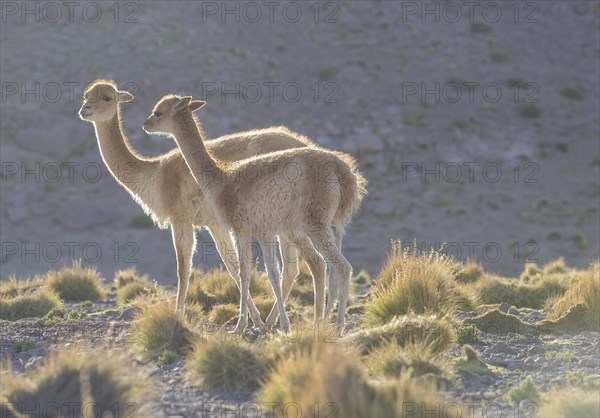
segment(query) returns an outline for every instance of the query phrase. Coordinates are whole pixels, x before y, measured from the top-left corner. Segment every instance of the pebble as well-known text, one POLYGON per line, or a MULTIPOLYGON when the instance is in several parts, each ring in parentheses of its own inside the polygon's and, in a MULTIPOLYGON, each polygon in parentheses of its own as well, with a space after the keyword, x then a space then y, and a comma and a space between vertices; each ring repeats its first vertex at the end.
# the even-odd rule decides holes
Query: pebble
POLYGON ((504 313, 508 313, 508 312, 511 307, 508 303, 502 302, 498 307, 499 310, 504 313))
POLYGON ((519 310, 514 307, 510 307, 507 312, 509 314, 515 315, 519 315, 519 310))

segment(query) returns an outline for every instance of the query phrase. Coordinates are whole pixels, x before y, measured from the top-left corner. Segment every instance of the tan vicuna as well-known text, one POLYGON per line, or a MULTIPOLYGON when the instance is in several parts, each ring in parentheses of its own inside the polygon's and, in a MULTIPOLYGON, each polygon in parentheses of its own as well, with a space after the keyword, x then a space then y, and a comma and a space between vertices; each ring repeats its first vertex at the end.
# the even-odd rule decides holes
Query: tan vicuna
MULTIPOLYGON (((239 286, 237 261, 232 255, 235 251, 229 235, 220 229, 208 211, 202 210, 205 204, 204 197, 195 182, 178 148, 158 157, 146 158, 139 156, 131 147, 123 130, 120 117, 120 104, 134 99, 128 92, 118 91, 115 82, 108 80, 97 80, 86 87, 83 106, 79 112, 82 119, 94 123, 97 138, 103 159, 112 174, 162 229, 171 226, 178 265, 177 272, 179 280, 176 306, 179 311, 184 311, 185 296, 191 270, 192 260, 196 242, 194 228, 207 225, 226 267, 239 286)), ((205 143, 208 149, 221 159, 241 159, 257 154, 281 149, 311 146, 311 141, 304 137, 293 135, 284 128, 270 128, 265 130, 246 132, 235 135, 230 135, 205 143)), ((280 239, 282 247, 288 248, 287 262, 283 267, 283 291, 288 292, 298 272, 298 258, 294 248, 283 235, 280 239)), ((262 325, 260 314, 249 299, 250 315, 255 325, 262 325)), ((272 324, 277 319, 278 311, 275 306, 269 317, 272 324)), ((346 223, 359 203, 359 199, 348 212, 346 223)))
MULTIPOLYGON (((348 212, 342 208, 351 205, 363 195, 361 179, 355 174, 350 166, 333 153, 309 147, 275 152, 232 163, 225 162, 210 154, 205 147, 201 127, 192 112, 205 105, 204 101, 192 101, 190 96, 184 97, 169 95, 161 99, 144 123, 144 129, 149 133, 163 134, 173 136, 200 188, 209 202, 222 227, 230 232, 236 245, 241 286, 240 313, 236 331, 242 331, 247 324, 248 301, 251 266, 250 252, 253 236, 260 242, 269 242, 274 236, 283 234, 300 247, 303 257, 308 260, 319 258, 311 252, 317 251, 333 269, 334 281, 339 288, 337 325, 341 332, 344 326, 352 268, 341 252, 334 229, 336 214, 348 212)), ((276 297, 282 329, 290 324, 284 306, 281 285, 276 269, 275 260, 271 257, 265 257, 265 267, 276 297)))

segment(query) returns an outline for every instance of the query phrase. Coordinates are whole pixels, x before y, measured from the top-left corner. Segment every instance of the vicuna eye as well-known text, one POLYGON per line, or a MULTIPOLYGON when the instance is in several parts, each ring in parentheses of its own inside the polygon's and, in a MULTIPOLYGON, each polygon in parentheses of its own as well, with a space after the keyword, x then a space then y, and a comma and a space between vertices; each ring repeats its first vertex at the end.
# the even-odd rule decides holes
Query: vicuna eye
POLYGON ((155 111, 154 113, 153 113, 155 117, 160 117, 162 114, 162 112, 155 111))
POLYGON ((109 96, 103 96, 102 99, 107 102, 111 101, 113 99, 109 96))

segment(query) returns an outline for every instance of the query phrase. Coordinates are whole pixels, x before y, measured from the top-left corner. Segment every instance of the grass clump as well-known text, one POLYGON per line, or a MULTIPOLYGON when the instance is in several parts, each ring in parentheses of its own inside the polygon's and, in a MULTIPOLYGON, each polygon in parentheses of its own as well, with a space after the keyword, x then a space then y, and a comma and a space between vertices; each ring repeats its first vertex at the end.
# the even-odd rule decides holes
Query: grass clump
POLYGON ((116 271, 113 278, 114 286, 118 289, 125 287, 127 285, 138 281, 147 280, 147 275, 140 276, 137 272, 135 268, 130 268, 128 269, 120 270, 116 271))
POLYGON ((335 67, 323 67, 317 71, 317 77, 320 81, 324 81, 333 80, 337 74, 339 70, 335 67))
POLYGON ((573 388, 596 391, 600 390, 600 378, 596 377, 592 378, 580 368, 577 368, 566 372, 566 377, 568 385, 573 388))
POLYGON ((561 89, 560 93, 563 98, 574 100, 583 100, 583 94, 580 89, 576 88, 568 87, 561 89))
POLYGON ((427 346, 419 345, 409 345, 402 347, 396 342, 391 342, 380 346, 372 351, 367 357, 366 362, 368 369, 376 375, 392 378, 401 376, 404 373, 408 372, 410 376, 417 377, 429 374, 440 376, 444 374, 446 368, 446 364, 441 355, 432 353, 427 346))
POLYGON ((479 355, 475 349, 467 344, 463 344, 463 351, 465 355, 463 358, 459 358, 455 360, 455 366, 458 371, 462 373, 487 374, 492 373, 488 366, 484 362, 479 359, 479 355))
POLYGON ((87 315, 85 312, 80 312, 76 310, 66 308, 61 306, 54 308, 45 315, 44 318, 45 323, 75 322, 83 318, 87 315))
POLYGON ((567 289, 567 285, 559 277, 548 277, 538 281, 536 284, 527 284, 520 280, 508 279, 489 275, 479 280, 470 287, 477 297, 480 302, 484 304, 494 304, 507 303, 518 308, 525 308, 539 309, 544 306, 546 300, 556 295, 564 294, 567 289))
POLYGON ((80 262, 74 262, 72 266, 68 267, 64 267, 57 271, 52 271, 48 273, 47 278, 49 286, 52 289, 59 295, 61 299, 68 301, 96 301, 102 297, 102 281, 95 268, 86 267, 82 267, 80 262))
POLYGON ((178 314, 170 303, 166 302, 159 302, 159 303, 145 307, 137 317, 133 334, 135 342, 143 358, 147 360, 157 360, 161 356, 165 357, 167 352, 171 352, 181 355, 185 354, 191 346, 191 341, 192 333, 181 320, 178 314))
POLYGON ((42 317, 55 308, 62 307, 62 302, 56 293, 46 288, 41 288, 26 292, 23 294, 18 294, 12 297, 0 297, 0 319, 12 321, 24 318, 35 317, 42 317))
MULTIPOLYGON (((226 270, 222 268, 216 268, 206 272, 194 268, 186 298, 187 302, 196 302, 204 306, 206 312, 209 312, 215 305, 222 304, 239 304, 240 292, 234 281, 226 270)), ((260 296, 271 296, 272 292, 266 274, 253 271, 250 286, 250 293, 253 298, 260 296)))
POLYGON ((295 416, 321 416, 366 417, 375 416, 379 417, 406 416, 407 405, 418 405, 422 409, 433 410, 437 400, 433 392, 424 389, 409 378, 408 374, 403 376, 397 381, 390 385, 373 386, 368 382, 359 365, 360 361, 354 354, 343 351, 337 344, 316 343, 309 345, 303 345, 278 361, 272 372, 262 385, 259 402, 274 405, 274 417, 288 416, 290 412, 286 406, 293 405, 296 409, 295 416))
POLYGON ((570 362, 572 361, 574 357, 574 353, 572 351, 568 350, 564 350, 560 351, 549 351, 545 353, 544 357, 547 359, 551 359, 555 358, 563 361, 570 362))
POLYGON ((457 342, 463 344, 470 343, 474 343, 479 341, 481 332, 480 331, 475 324, 466 324, 468 325, 463 325, 458 328, 456 333, 457 335, 457 342))
POLYGON ((548 311, 548 325, 555 325, 564 328, 568 328, 574 331, 587 329, 600 331, 600 265, 596 264, 585 271, 581 277, 574 279, 571 285, 564 295, 551 298, 546 302, 546 308, 548 311))
POLYGON ((20 340, 22 341, 17 341, 12 343, 10 347, 11 347, 11 349, 18 353, 23 352, 25 352, 33 349, 38 348, 38 344, 36 342, 29 340, 20 340))
POLYGON ((212 308, 208 315, 208 321, 215 324, 222 325, 229 323, 237 319, 239 314, 239 306, 232 304, 219 304, 212 308))
POLYGON ((455 280, 460 283, 472 283, 476 281, 480 278, 484 276, 485 272, 482 266, 476 262, 472 261, 468 261, 465 265, 461 265, 455 274, 455 280))
POLYGON ((574 417, 583 418, 595 418, 600 416, 600 395, 598 391, 587 391, 580 389, 569 389, 567 390, 553 391, 547 395, 547 401, 543 403, 538 415, 543 418, 570 418, 574 417))
POLYGON ((528 377, 518 385, 511 388, 505 397, 507 401, 520 403, 519 402, 526 400, 538 403, 541 397, 539 389, 531 377, 528 377))
POLYGON ((532 104, 524 104, 519 107, 519 114, 523 117, 529 119, 533 119, 541 117, 542 112, 540 107, 536 105, 532 104))
POLYGON ((416 244, 411 248, 403 249, 401 243, 396 242, 373 288, 370 299, 367 304, 365 320, 368 324, 375 325, 383 324, 395 317, 405 315, 411 312, 418 314, 439 314, 446 315, 464 307, 464 302, 461 297, 461 292, 454 280, 454 271, 456 264, 453 260, 435 251, 430 251, 424 254, 417 254, 416 244))
POLYGON ((205 341, 197 341, 191 354, 187 365, 192 375, 200 379, 204 387, 213 390, 222 390, 231 391, 256 389, 260 381, 266 377, 269 364, 269 361, 265 354, 252 344, 242 341, 238 341, 233 337, 224 339, 220 338, 210 338, 205 341))
POLYGON ((118 353, 100 357, 91 353, 77 353, 62 348, 57 354, 51 354, 44 366, 37 368, 24 379, 8 373, 2 375, 3 401, 8 403, 17 417, 19 412, 28 417, 27 411, 36 411, 36 405, 69 405, 74 416, 85 416, 82 406, 94 401, 94 410, 113 411, 116 405, 123 409, 128 405, 142 405, 143 394, 136 382, 136 370, 118 353))
POLYGON ((397 343, 401 346, 406 346, 410 344, 416 344, 427 346, 430 351, 435 354, 447 351, 456 340, 456 337, 452 325, 448 320, 439 318, 431 315, 426 316, 408 315, 407 316, 395 318, 387 324, 380 326, 362 330, 349 335, 344 339, 350 347, 357 347, 361 352, 364 355, 381 346, 388 342, 393 341, 397 343))
POLYGON ((471 25, 471 31, 473 34, 488 33, 492 31, 492 30, 491 26, 485 23, 481 22, 473 22, 471 25))

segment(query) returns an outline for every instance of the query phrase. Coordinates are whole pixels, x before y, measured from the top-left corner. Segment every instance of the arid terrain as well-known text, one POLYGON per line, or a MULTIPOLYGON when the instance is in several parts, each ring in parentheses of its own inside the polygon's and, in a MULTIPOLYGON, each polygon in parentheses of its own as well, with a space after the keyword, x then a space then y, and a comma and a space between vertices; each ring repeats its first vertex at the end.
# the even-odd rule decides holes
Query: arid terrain
MULTIPOLYGON (((141 1, 109 2, 1 2, 0 49, 0 225, 1 231, 0 276, 0 416, 50 416, 55 403, 63 416, 80 416, 85 405, 119 416, 169 417, 250 416, 489 416, 594 417, 600 415, 600 267, 600 1, 467 2, 382 1, 335 2, 141 1), (231 334, 238 313, 239 291, 223 269, 206 230, 199 233, 185 319, 175 314, 176 264, 170 231, 159 229, 107 170, 100 154, 93 126, 78 117, 85 85, 98 78, 114 79, 136 99, 121 106, 124 128, 133 147, 143 156, 156 156, 176 147, 172 139, 146 135, 141 124, 164 93, 191 95, 208 103, 196 113, 209 139, 244 130, 284 125, 323 146, 353 154, 369 183, 367 196, 348 229, 341 249, 354 268, 346 331, 339 337, 331 325, 313 325, 313 288, 304 268, 286 305, 293 326, 288 335, 275 327, 248 327, 242 335, 231 334)), ((250 290, 263 319, 274 302, 265 274, 256 272, 250 290)))
MULTIPOLYGON (((136 95, 136 102, 123 106, 124 126, 134 147, 143 155, 156 155, 174 147, 174 142, 145 134, 140 126, 154 104, 165 93, 191 94, 209 102, 198 114, 209 138, 237 131, 283 124, 313 139, 317 144, 354 153, 369 182, 369 194, 344 239, 345 252, 355 269, 376 273, 395 239, 435 248, 446 242, 447 254, 478 260, 493 272, 517 275, 527 260, 544 263, 562 255, 569 264, 584 267, 596 259, 599 249, 599 113, 598 2, 533 2, 518 9, 506 3, 497 22, 492 7, 475 9, 472 18, 460 1, 462 18, 455 21, 453 10, 440 1, 438 15, 422 16, 424 2, 356 2, 304 7, 296 23, 292 8, 279 5, 270 23, 268 10, 262 10, 262 20, 254 22, 252 10, 237 2, 238 16, 210 3, 179 2, 177 7, 161 2, 120 3, 120 14, 104 5, 98 21, 86 2, 54 23, 51 9, 23 20, 19 10, 6 16, 1 28, 2 119, 0 124, 2 163, 2 276, 35 274, 81 259, 110 277, 116 269, 134 266, 165 284, 175 284, 175 260, 168 231, 156 230, 126 192, 116 184, 101 161, 92 126, 77 118, 83 86, 97 78, 113 78, 136 95)), ((199 251, 194 261, 197 266, 218 264, 218 257, 199 251)), ((203 243, 211 238, 202 232, 203 243)))

